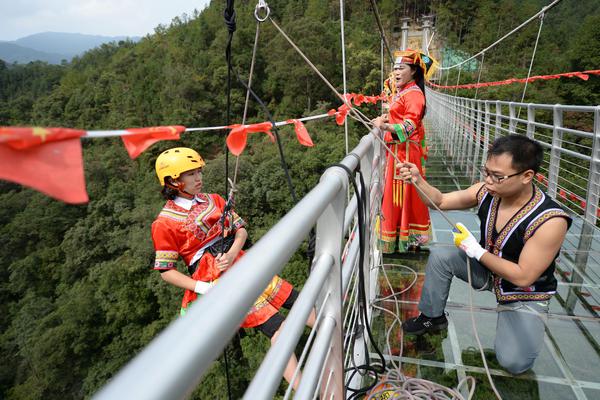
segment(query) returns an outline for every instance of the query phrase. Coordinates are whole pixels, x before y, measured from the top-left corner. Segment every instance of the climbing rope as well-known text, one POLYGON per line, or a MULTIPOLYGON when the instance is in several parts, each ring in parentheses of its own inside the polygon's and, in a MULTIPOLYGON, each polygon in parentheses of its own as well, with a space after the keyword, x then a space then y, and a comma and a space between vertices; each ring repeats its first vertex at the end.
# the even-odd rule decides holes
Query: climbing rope
MULTIPOLYGON (((340 0, 340 35, 341 39, 342 61, 342 70, 343 90, 344 98, 346 97, 347 91, 346 63, 345 45, 344 22, 344 1, 340 0)), ((344 120, 345 144, 345 154, 348 154, 349 150, 348 133, 348 126, 347 119, 344 120)))

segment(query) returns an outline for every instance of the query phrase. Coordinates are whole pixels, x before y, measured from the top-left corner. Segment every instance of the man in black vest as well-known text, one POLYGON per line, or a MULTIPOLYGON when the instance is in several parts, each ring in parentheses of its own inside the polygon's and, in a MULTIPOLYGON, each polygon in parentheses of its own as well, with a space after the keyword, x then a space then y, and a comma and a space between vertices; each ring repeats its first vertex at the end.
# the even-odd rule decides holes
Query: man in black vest
POLYGON ((518 374, 531 368, 542 347, 549 300, 556 290, 557 283, 554 277, 555 262, 572 219, 551 199, 532 183, 543 160, 543 150, 539 143, 520 135, 509 135, 498 139, 492 144, 482 173, 485 179, 464 190, 444 194, 426 182, 413 164, 405 163, 401 171, 404 180, 415 184, 423 201, 431 207, 431 201, 444 211, 466 209, 479 205, 478 214, 481 224, 481 239, 479 243, 463 224, 458 223, 453 232, 456 247, 433 247, 428 260, 424 284, 419 306, 420 316, 403 321, 404 332, 417 335, 446 328, 447 320, 444 312, 453 276, 467 281, 467 256, 470 262, 472 286, 478 290, 490 290, 496 295, 498 316, 495 346, 496 356, 501 365, 511 373, 518 374))

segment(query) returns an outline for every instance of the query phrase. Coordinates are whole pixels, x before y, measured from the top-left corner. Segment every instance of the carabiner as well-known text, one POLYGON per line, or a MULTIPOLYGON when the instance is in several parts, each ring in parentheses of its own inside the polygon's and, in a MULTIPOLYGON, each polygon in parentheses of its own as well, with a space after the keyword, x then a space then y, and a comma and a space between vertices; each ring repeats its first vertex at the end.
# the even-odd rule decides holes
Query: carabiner
POLYGON ((258 2, 255 8, 254 15, 258 22, 263 22, 269 17, 270 11, 270 10, 267 4, 264 0, 258 0, 258 2), (260 13, 263 9, 265 13, 264 17, 260 17, 260 13))

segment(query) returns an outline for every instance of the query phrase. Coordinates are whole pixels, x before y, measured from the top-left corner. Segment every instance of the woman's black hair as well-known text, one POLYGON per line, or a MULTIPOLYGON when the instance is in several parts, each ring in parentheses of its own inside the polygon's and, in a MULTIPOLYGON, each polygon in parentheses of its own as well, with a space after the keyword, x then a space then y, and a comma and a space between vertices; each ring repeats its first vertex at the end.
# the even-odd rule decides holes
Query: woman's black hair
POLYGON ((425 84, 425 80, 424 76, 423 69, 418 66, 414 64, 409 64, 411 69, 415 72, 413 76, 414 81, 421 90, 425 99, 425 104, 422 117, 424 117, 426 113, 426 105, 425 84))
POLYGON ((179 192, 178 190, 171 186, 167 184, 168 179, 170 179, 170 177, 165 177, 165 184, 162 189, 161 192, 162 195, 165 200, 174 200, 177 196, 179 192))

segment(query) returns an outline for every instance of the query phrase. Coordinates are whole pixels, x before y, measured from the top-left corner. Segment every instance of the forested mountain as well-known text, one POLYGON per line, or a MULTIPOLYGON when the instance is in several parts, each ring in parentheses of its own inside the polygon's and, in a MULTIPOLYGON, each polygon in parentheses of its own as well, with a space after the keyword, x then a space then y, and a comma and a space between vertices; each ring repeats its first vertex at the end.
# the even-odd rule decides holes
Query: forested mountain
POLYGON ((52 64, 60 64, 64 60, 70 59, 71 57, 64 54, 52 53, 45 51, 40 51, 30 48, 18 45, 13 42, 6 42, 0 41, 0 60, 1 60, 10 64, 15 63, 19 63, 23 64, 35 61, 43 61, 52 64))
POLYGON ((125 41, 139 41, 140 37, 91 35, 79 33, 55 32, 43 32, 26 36, 15 40, 13 43, 36 50, 64 54, 70 57, 80 54, 88 50, 106 43, 125 41))
MULTIPOLYGON (((129 159, 119 139, 83 140, 86 179, 90 202, 81 206, 66 205, 17 185, 0 180, 0 238, 2 244, 0 282, 0 399, 76 399, 89 397, 177 316, 182 292, 166 284, 150 269, 154 260, 149 227, 163 204, 154 172, 154 160, 161 151, 178 144, 195 148, 206 158, 205 188, 224 194, 224 133, 184 133, 180 142, 159 142, 134 161, 129 159)), ((179 124, 190 127, 224 125, 226 118, 227 67, 225 61, 227 32, 223 19, 224 1, 214 1, 205 10, 188 18, 175 18, 169 27, 158 27, 155 33, 139 41, 104 44, 62 67, 36 63, 8 68, 0 62, 0 125, 62 126, 87 129, 119 129, 128 127, 179 124)), ((321 113, 339 105, 339 101, 267 21, 262 23, 253 86, 277 120, 321 113)), ((600 45, 597 1, 587 1, 563 2, 549 12, 540 42, 533 74, 599 68, 600 45)), ((252 240, 257 241, 293 204, 285 182, 276 146, 256 134, 241 159, 236 211, 247 220, 252 240)), ((447 45, 468 53, 481 48, 540 9, 546 3, 540 0, 510 1, 448 1, 431 1, 432 11, 437 13, 438 36, 447 38, 447 45)), ((332 0, 270 0, 271 15, 332 83, 341 89, 342 76, 339 31, 339 2, 332 0)), ((380 89, 379 36, 368 1, 346 1, 345 24, 349 91, 375 95, 380 89)), ((282 142, 295 189, 301 197, 315 184, 326 166, 340 160, 344 152, 343 130, 330 120, 306 124, 316 147, 305 148, 296 143, 292 127, 281 128, 282 142)), ((485 81, 525 75, 537 29, 533 26, 485 60, 485 81)), ((582 82, 562 80, 531 85, 527 101, 598 104, 598 77, 582 82)), ((232 52, 235 69, 247 80, 256 25, 253 1, 237 1, 237 23, 232 52)), ((234 398, 239 398, 269 345, 267 340, 251 330, 241 341, 242 356, 232 366, 234 398)), ((194 398, 224 398, 226 393, 223 369, 217 361, 200 386, 194 398)), ((306 275, 307 260, 300 251, 284 270, 284 276, 301 288, 306 275)), ((405 5, 393 0, 378 1, 384 24, 390 33, 405 5)), ((233 82, 231 122, 241 122, 245 95, 240 85, 233 82)), ((519 85, 483 93, 508 99, 520 98, 519 85)), ((248 116, 253 123, 267 120, 257 103, 251 103, 248 116)), ((350 121, 351 147, 365 133, 363 127, 350 121)), ((362 108, 367 115, 376 116, 377 109, 362 108)), ((463 73, 465 81, 477 78, 463 73)))
POLYGON ((15 63, 19 63, 23 64, 33 61, 43 61, 52 64, 60 64, 63 60, 70 61, 72 57, 83 54, 86 51, 99 46, 105 43, 125 41, 139 41, 140 37, 112 36, 91 35, 75 33, 53 32, 44 32, 26 36, 13 41, 0 41, 0 59, 10 64, 15 63))

